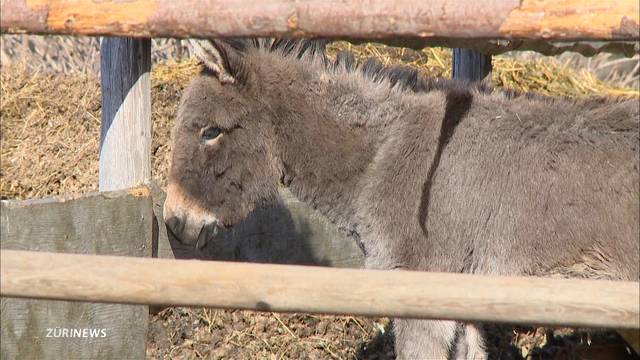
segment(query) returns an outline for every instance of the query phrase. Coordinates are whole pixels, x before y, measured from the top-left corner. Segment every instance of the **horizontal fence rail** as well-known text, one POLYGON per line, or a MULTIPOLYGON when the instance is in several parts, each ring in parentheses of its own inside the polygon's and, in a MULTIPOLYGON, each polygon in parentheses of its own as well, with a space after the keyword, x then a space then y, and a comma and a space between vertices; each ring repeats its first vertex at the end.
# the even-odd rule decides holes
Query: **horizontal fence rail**
POLYGON ((488 0, 484 1, 450 0, 419 1, 415 0, 265 0, 254 2, 242 0, 133 0, 124 2, 85 0, 0 0, 1 12, 0 28, 3 32, 22 33, 94 35, 111 35, 137 37, 224 37, 231 36, 340 37, 372 39, 390 37, 437 38, 553 39, 562 40, 635 40, 640 38, 640 6, 637 0, 488 0))
POLYGON ((116 303, 198 306, 269 311, 425 318, 593 327, 640 328, 639 287, 638 282, 622 282, 524 277, 493 277, 462 274, 344 269, 285 265, 254 264, 189 260, 170 260, 3 250, 0 254, 0 296, 116 303))

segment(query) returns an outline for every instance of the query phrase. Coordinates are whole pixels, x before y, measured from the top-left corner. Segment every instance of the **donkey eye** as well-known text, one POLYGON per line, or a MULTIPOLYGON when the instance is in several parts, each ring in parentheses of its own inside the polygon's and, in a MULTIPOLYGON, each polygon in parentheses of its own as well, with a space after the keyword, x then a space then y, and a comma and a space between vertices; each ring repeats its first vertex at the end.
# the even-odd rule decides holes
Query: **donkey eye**
POLYGON ((209 127, 204 130, 201 134, 201 139, 204 141, 212 140, 216 138, 222 133, 222 129, 221 129, 217 127, 209 127))

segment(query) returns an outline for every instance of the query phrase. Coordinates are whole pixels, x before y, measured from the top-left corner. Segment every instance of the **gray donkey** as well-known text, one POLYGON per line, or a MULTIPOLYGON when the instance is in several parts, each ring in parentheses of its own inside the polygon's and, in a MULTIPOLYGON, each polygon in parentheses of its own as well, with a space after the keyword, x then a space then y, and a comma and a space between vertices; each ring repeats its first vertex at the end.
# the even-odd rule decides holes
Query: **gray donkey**
MULTIPOLYGON (((280 183, 341 227, 358 235, 365 251, 367 268, 507 275, 554 276, 638 281, 640 272, 639 105, 637 100, 570 100, 518 94, 421 77, 412 69, 386 68, 372 61, 357 65, 349 55, 340 54, 335 61, 327 61, 321 41, 251 40, 197 41, 197 55, 206 67, 184 92, 173 132, 173 151, 164 213, 168 228, 184 243, 202 246, 221 229, 238 223, 257 207, 276 199, 280 183)), ((394 323, 396 350, 399 359, 487 358, 479 326, 449 321, 398 319, 394 323)))

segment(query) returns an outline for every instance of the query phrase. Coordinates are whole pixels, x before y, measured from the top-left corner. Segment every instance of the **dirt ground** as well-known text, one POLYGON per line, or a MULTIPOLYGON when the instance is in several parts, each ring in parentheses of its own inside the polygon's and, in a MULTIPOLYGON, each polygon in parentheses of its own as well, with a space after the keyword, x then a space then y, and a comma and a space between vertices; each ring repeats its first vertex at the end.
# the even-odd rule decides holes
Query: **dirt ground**
MULTIPOLYGON (((49 67, 31 58, 27 62, 15 51, 10 62, 3 62, 0 73, 0 199, 21 199, 43 197, 66 193, 83 193, 97 190, 97 165, 100 110, 100 90, 98 77, 91 71, 72 71, 73 66, 49 67)), ((392 328, 388 319, 300 314, 284 314, 193 308, 168 308, 151 317, 146 357, 154 359, 394 359, 392 328)), ((610 332, 593 335, 583 331, 487 325, 486 330, 491 358, 498 359, 636 359, 616 334, 610 332)), ((496 58, 492 82, 498 86, 508 86, 540 92, 576 96, 586 96, 601 93, 639 97, 638 90, 600 81, 591 75, 549 60, 520 61, 507 57, 496 58)), ((198 70, 198 65, 191 60, 175 61, 159 58, 152 73, 153 178, 164 187, 169 153, 169 133, 180 94, 188 82, 198 70)), ((369 45, 354 48, 341 43, 340 48, 350 48, 360 56, 374 56, 388 63, 402 63, 417 66, 426 74, 447 76, 450 62, 449 51, 442 49, 430 49, 420 52, 369 45)), ((96 54, 86 50, 86 44, 67 43, 69 54, 96 54)), ((94 60, 88 58, 85 65, 94 60)))

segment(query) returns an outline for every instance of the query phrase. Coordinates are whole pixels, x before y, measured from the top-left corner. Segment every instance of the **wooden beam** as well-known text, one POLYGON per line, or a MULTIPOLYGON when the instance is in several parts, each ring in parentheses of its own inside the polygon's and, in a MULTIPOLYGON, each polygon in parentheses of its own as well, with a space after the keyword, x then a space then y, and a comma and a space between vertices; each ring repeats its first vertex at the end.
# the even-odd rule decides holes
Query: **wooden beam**
POLYGON ((22 297, 119 303, 200 306, 247 309, 265 311, 300 312, 417 318, 429 318, 592 327, 640 328, 639 284, 634 282, 515 277, 493 277, 462 274, 344 269, 282 265, 132 258, 105 256, 94 256, 1 250, 0 255, 0 296, 22 297))
POLYGON ((103 38, 101 43, 100 58, 100 65, 102 100, 100 139, 99 178, 99 191, 110 191, 139 186, 151 178, 151 110, 150 89, 151 41, 147 39, 115 38, 103 38))
MULTIPOLYGON (((149 256, 152 236, 152 203, 149 191, 145 188, 92 194, 76 197, 66 197, 21 201, 0 201, 0 245, 3 249, 131 256, 149 256)), ((0 359, 97 359, 105 356, 117 359, 135 359, 144 358, 146 347, 145 339, 148 328, 148 306, 23 299, 2 297, 0 324, 0 359), (69 334, 70 329, 76 329, 79 333, 69 334), (63 336, 62 329, 68 334, 63 336)), ((46 264, 42 269, 51 269, 52 264, 46 264)))
POLYGON ((132 0, 127 2, 82 0, 1 0, 1 13, 0 28, 3 32, 20 33, 129 36, 134 37, 210 37, 249 36, 382 38, 391 37, 435 38, 574 39, 610 40, 617 39, 635 40, 640 38, 638 0, 491 0, 483 1, 449 0, 420 1, 412 0, 330 0, 324 1, 302 0, 266 0, 255 2, 240 0, 182 0, 132 0))

